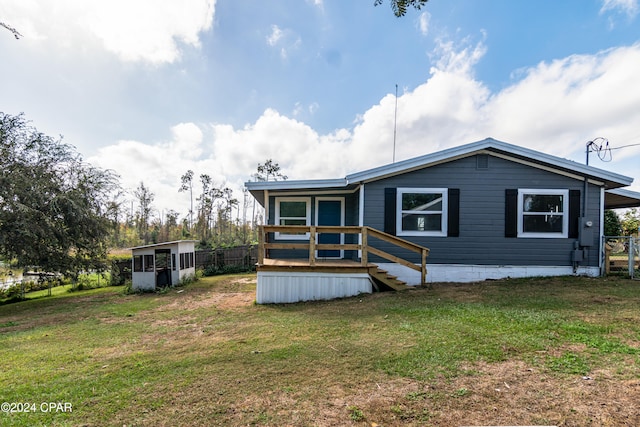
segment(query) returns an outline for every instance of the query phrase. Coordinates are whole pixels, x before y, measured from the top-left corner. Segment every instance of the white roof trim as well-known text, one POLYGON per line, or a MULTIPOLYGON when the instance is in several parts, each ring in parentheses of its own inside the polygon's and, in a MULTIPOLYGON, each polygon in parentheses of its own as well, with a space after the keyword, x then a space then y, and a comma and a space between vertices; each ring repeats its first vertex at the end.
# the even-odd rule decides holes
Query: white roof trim
POLYGON ((274 190, 307 189, 337 187, 344 187, 348 185, 347 180, 343 178, 341 179, 332 179, 310 180, 295 180, 273 181, 262 181, 246 182, 245 185, 248 190, 274 190))
POLYGON ((249 191, 264 190, 299 190, 337 188, 378 180, 386 177, 409 172, 447 162, 479 153, 484 153, 509 159, 578 179, 588 176, 590 182, 607 185, 614 188, 628 186, 633 182, 633 178, 612 172, 585 165, 566 159, 496 140, 492 138, 487 138, 483 140, 390 164, 351 174, 342 179, 300 180, 292 181, 268 181, 246 182, 245 185, 249 191), (517 159, 521 157, 526 159, 517 159))
POLYGON ((500 141, 490 138, 410 159, 348 175, 346 178, 349 183, 377 180, 388 176, 426 167, 446 161, 450 161, 456 158, 466 157, 477 152, 488 149, 503 151, 513 155, 525 157, 557 167, 570 170, 580 174, 587 175, 623 186, 629 185, 633 182, 633 178, 585 165, 576 162, 500 141))

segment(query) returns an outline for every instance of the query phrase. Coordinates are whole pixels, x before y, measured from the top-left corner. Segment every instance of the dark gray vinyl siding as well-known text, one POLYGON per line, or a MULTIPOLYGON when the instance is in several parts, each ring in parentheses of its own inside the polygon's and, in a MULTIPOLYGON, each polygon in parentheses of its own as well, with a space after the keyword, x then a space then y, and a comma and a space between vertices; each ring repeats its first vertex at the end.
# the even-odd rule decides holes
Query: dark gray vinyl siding
MULTIPOLYGON (((394 187, 453 188, 460 189, 459 220, 459 237, 401 237, 431 249, 428 263, 498 265, 531 265, 546 266, 571 265, 571 253, 576 238, 549 239, 541 238, 505 238, 505 190, 523 188, 580 190, 582 195, 584 185, 583 181, 489 155, 487 169, 477 169, 476 155, 365 184, 364 224, 380 230, 384 230, 384 189, 394 187)), ((588 252, 588 262, 580 265, 598 266, 599 211, 601 194, 599 186, 589 185, 588 216, 594 223, 594 234, 593 245, 588 252)), ((400 252, 414 262, 419 262, 419 256, 408 252, 400 252)), ((382 243, 379 248, 400 254, 397 248, 385 247, 382 243)))

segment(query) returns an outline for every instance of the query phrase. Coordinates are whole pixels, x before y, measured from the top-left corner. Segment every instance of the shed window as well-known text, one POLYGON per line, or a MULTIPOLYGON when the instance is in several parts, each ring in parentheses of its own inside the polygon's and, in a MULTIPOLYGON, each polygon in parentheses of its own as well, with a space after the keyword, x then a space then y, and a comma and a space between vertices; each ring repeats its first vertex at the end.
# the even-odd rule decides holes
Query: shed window
POLYGON ((564 238, 568 237, 568 228, 569 194, 568 190, 523 189, 518 189, 518 237, 551 238, 564 238))
POLYGON ((144 271, 149 272, 155 271, 154 270, 154 256, 152 255, 144 255, 144 271))
POLYGON ((397 188, 396 207, 397 211, 396 220, 397 235, 402 236, 447 236, 447 219, 448 193, 447 189, 437 188, 438 189, 424 188, 397 188))
MULTIPOLYGON (((285 226, 307 226, 311 224, 311 207, 310 198, 288 197, 276 197, 275 202, 276 202, 275 211, 275 224, 285 226)), ((278 232, 275 236, 276 239, 308 239, 308 233, 278 232)))
POLYGON ((143 270, 143 260, 142 255, 135 255, 133 258, 133 271, 136 272, 142 272, 143 270))

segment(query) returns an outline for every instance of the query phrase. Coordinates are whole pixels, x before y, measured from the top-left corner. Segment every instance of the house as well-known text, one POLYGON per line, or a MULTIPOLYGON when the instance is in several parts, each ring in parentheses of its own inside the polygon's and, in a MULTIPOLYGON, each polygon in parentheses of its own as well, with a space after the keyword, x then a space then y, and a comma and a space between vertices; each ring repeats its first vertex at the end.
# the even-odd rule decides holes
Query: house
POLYGON ((182 240, 180 241, 168 242, 136 247, 132 248, 132 288, 135 290, 152 291, 158 288, 177 286, 183 279, 195 276, 195 240, 182 240))
POLYGON ((418 267, 426 253, 418 248, 428 248, 426 282, 464 282, 513 277, 579 274, 597 277, 602 269, 602 241, 604 209, 630 207, 640 203, 640 193, 622 189, 632 183, 633 178, 489 138, 484 140, 356 173, 337 179, 261 182, 247 182, 246 187, 265 209, 266 226, 261 234, 264 249, 258 265, 258 302, 280 302, 329 298, 372 291, 366 284, 370 262, 400 282, 415 286, 424 281, 424 274, 401 259, 418 267), (350 274, 338 266, 338 262, 365 267, 350 274), (369 249, 371 232, 385 237, 376 240, 377 248, 369 249), (391 256, 379 257, 381 251, 391 256), (388 235, 399 240, 392 243, 388 235))

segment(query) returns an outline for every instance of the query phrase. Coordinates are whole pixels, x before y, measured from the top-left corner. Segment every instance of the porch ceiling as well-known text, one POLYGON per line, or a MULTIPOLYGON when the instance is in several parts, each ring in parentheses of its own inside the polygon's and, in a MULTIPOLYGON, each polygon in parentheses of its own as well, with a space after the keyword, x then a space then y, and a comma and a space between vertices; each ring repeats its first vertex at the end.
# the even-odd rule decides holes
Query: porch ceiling
POLYGON ((636 207, 640 207, 640 192, 633 191, 624 189, 613 189, 605 192, 605 209, 631 208, 636 207))

